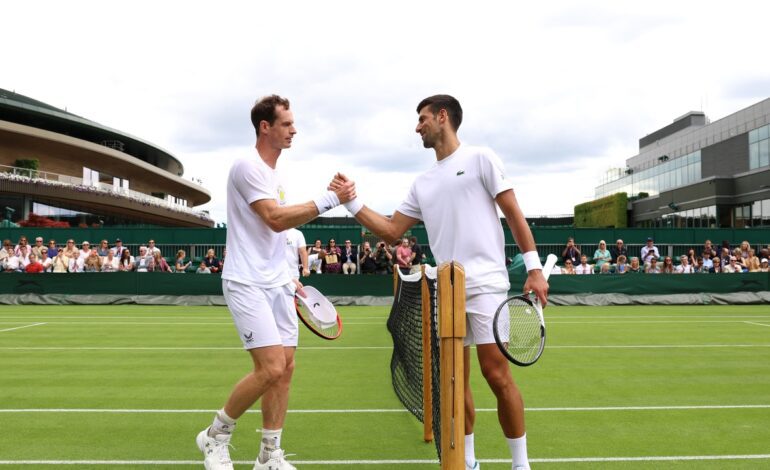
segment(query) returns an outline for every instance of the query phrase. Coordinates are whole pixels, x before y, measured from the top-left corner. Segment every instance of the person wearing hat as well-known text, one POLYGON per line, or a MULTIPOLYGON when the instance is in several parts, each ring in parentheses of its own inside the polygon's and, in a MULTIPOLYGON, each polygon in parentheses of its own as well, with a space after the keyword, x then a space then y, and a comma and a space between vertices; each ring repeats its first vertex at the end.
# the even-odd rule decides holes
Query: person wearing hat
POLYGON ((91 252, 90 243, 87 241, 83 241, 81 244, 81 249, 79 253, 78 257, 84 260, 89 256, 91 252))
POLYGON ((762 258, 760 262, 760 267, 759 271, 762 272, 770 272, 770 267, 768 263, 768 259, 766 258, 762 258))
POLYGON ((43 241, 43 237, 38 236, 35 240, 35 245, 32 245, 30 254, 34 254, 38 260, 41 258, 41 249, 44 248, 43 241))
POLYGON ((119 238, 118 237, 115 241, 115 246, 110 249, 113 253, 114 256, 119 257, 121 256, 125 247, 124 247, 121 239, 119 238))
POLYGON ((660 254, 658 248, 654 245, 654 241, 652 237, 648 237, 645 246, 641 250, 641 259, 644 265, 650 264, 650 260, 654 257, 660 259, 660 254))

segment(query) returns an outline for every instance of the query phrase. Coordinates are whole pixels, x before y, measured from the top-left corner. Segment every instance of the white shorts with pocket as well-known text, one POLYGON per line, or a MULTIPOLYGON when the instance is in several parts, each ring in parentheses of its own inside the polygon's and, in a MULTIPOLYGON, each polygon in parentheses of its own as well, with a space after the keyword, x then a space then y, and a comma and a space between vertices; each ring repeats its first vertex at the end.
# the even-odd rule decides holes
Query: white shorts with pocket
POLYGON ((466 303, 466 321, 467 329, 464 341, 464 346, 469 346, 473 344, 486 344, 495 343, 493 328, 494 316, 499 306, 506 300, 508 296, 507 292, 488 292, 484 293, 479 293, 467 294, 466 303))
POLYGON ((282 345, 286 347, 296 347, 298 343, 298 320, 294 300, 294 284, 290 283, 283 286, 271 288, 263 288, 241 283, 235 281, 223 279, 223 293, 237 330, 245 349, 253 349, 267 346, 282 345))

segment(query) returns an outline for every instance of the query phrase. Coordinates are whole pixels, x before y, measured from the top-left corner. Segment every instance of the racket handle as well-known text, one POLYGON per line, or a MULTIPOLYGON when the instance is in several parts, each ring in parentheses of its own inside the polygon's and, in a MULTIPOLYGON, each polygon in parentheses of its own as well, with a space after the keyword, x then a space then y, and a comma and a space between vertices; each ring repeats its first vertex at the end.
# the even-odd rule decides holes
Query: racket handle
POLYGON ((543 269, 543 274, 546 280, 547 281, 557 261, 557 256, 553 254, 549 254, 546 259, 543 269))

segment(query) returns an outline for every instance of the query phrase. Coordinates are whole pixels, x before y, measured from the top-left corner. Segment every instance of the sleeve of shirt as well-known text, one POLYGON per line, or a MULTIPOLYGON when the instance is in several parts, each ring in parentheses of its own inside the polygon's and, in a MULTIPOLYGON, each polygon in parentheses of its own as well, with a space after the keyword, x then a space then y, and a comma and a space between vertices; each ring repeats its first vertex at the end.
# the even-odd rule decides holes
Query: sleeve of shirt
POLYGON ((302 232, 298 230, 297 240, 297 244, 298 248, 305 248, 306 246, 306 241, 303 233, 302 232))
POLYGON ((250 204, 256 201, 266 199, 275 199, 274 189, 270 183, 272 179, 265 166, 256 164, 248 161, 241 161, 232 171, 232 182, 239 194, 250 204))
POLYGON ((492 198, 503 192, 513 188, 512 183, 507 179, 502 161, 491 149, 484 149, 479 155, 480 174, 482 183, 492 198))
POLYGON ((415 219, 422 220, 421 210, 417 199, 416 190, 417 180, 415 180, 410 188, 406 198, 396 210, 401 213, 407 216, 415 219))

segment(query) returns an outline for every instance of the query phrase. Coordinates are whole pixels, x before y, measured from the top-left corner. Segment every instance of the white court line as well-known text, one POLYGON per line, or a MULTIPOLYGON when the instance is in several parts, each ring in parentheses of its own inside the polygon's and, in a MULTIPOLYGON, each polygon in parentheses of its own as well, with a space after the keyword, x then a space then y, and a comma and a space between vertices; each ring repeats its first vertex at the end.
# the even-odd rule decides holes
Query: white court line
MULTIPOLYGON (((530 458, 529 461, 533 463, 572 463, 597 462, 661 461, 699 461, 738 460, 759 460, 770 459, 770 454, 752 454, 748 455, 698 455, 678 456, 604 457, 552 458, 530 458)), ((126 465, 147 466, 170 465, 200 465, 200 460, 0 460, 0 465, 126 465)), ((400 460, 291 460, 291 464, 302 465, 401 465, 406 464, 435 465, 439 463, 437 459, 402 459, 400 460)), ((480 459, 479 463, 510 463, 510 458, 505 459, 480 459)), ((252 465, 254 460, 249 461, 233 461, 237 465, 252 465)))
MULTIPOLYGON (((48 324, 46 323, 34 323, 36 324, 31 324, 12 328, 4 329, 0 330, 0 333, 5 332, 17 330, 25 328, 33 327, 48 324)), ((14 322, 17 323, 19 322, 14 322)))
MULTIPOLYGON (((18 346, 20 347, 0 347, 1 350, 46 351, 163 351, 242 351, 243 347, 133 347, 129 346, 123 347, 30 347, 18 346)), ((547 346, 547 349, 654 349, 666 349, 731 348, 770 348, 770 344, 694 344, 692 345, 561 345, 547 346)), ((363 350, 393 350, 393 345, 387 346, 299 346, 298 352, 305 350, 348 350, 352 351, 363 350)))
POLYGON ((757 323, 755 322, 746 321, 742 323, 744 323, 759 326, 770 327, 770 324, 757 323))
MULTIPOLYGON (((584 412, 607 411, 665 411, 688 410, 715 410, 738 409, 770 409, 770 404, 759 404, 755 405, 684 405, 662 406, 631 406, 579 407, 556 407, 526 408, 526 412, 584 412)), ((110 409, 88 408, 27 408, 25 409, 0 409, 0 413, 61 413, 126 414, 183 414, 214 413, 218 410, 200 409, 110 409)), ((407 413, 406 408, 395 408, 391 409, 290 409, 287 413, 298 414, 373 414, 396 413, 407 413)), ((476 412, 497 412, 497 408, 477 408, 476 412)), ((248 410, 247 413, 260 414, 261 410, 248 410)))

